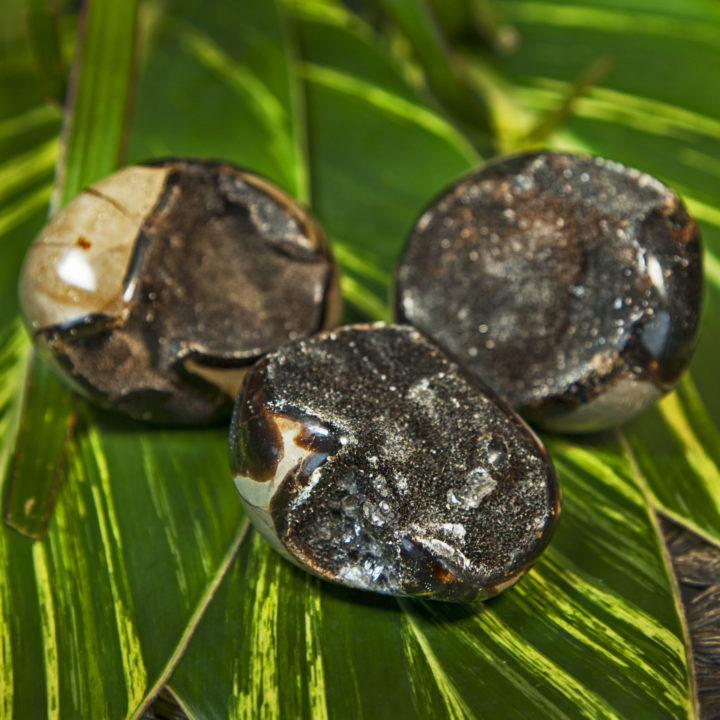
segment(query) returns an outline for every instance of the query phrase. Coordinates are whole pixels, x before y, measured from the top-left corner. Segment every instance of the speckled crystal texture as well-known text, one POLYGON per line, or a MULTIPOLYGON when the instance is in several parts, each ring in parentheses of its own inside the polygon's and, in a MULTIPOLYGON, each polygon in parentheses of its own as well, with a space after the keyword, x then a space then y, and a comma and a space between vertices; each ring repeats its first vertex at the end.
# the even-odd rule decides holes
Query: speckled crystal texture
POLYGON ((476 170, 441 195, 421 215, 409 237, 397 271, 396 316, 434 339, 531 421, 560 432, 581 432, 605 429, 622 422, 648 406, 673 386, 689 362, 697 334, 702 294, 701 248, 697 227, 676 195, 659 181, 639 171, 605 159, 561 153, 537 153, 508 158, 476 170))
POLYGON ((553 466, 538 438, 508 406, 451 360, 439 347, 408 326, 377 324, 349 326, 290 344, 260 360, 248 374, 233 415, 230 444, 235 481, 251 521, 282 555, 318 576, 350 587, 393 595, 424 596, 448 600, 492 596, 513 584, 530 566, 548 542, 559 513, 560 494, 553 466))
POLYGON ((184 160, 169 160, 125 168, 85 190, 51 220, 28 251, 21 276, 20 295, 24 318, 38 348, 72 386, 91 400, 139 419, 171 424, 204 424, 226 419, 247 367, 264 354, 289 341, 337 324, 340 308, 336 269, 319 226, 293 199, 261 177, 227 164, 184 160))

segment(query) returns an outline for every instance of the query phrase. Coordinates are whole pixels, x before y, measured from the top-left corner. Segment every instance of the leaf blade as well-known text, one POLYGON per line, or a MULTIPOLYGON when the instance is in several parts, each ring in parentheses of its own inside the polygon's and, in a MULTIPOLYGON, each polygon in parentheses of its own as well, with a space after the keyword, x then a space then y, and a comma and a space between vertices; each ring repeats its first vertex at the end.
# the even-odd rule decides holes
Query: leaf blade
MULTIPOLYGON (((564 517, 549 549, 529 576, 516 587, 481 608, 401 602, 333 587, 304 575, 274 555, 255 533, 227 574, 169 684, 193 719, 260 713, 311 716, 310 694, 325 693, 328 716, 481 717, 502 708, 503 717, 627 717, 639 712, 648 717, 693 717, 693 705, 682 624, 659 538, 627 459, 612 443, 585 448, 548 439, 566 492, 564 517), (313 659, 283 647, 283 637, 291 647, 312 646, 313 659), (214 664, 207 659, 218 645, 227 661, 214 664), (318 608, 312 624, 307 623, 307 606, 318 608), (259 637, 273 638, 260 651, 259 637), (274 703, 264 704, 268 688, 274 703), (230 646, 221 634, 237 639, 230 646), (321 680, 312 665, 322 667, 321 680)), ((339 258, 368 290, 376 288, 379 303, 387 274, 408 228, 429 196, 468 167, 470 161, 445 134, 440 140, 431 123, 411 132, 402 113, 393 112, 398 103, 420 103, 407 88, 389 101, 395 79, 384 76, 381 96, 352 90, 373 78, 378 64, 365 57, 341 57, 336 68, 311 42, 318 42, 317 23, 327 28, 327 17, 294 12, 306 64, 300 68, 306 85, 314 209, 332 237, 343 238, 339 258), (435 160, 432 178, 424 170, 425 152, 435 160), (388 157, 401 158, 400 169, 386 167, 388 157), (340 160, 336 148, 345 148, 340 160), (353 142, 362 150, 351 152, 353 142)), ((370 54, 334 6, 332 32, 351 36, 343 45, 370 54)), ((361 41, 370 45, 367 29, 361 29, 361 41)))
POLYGON ((115 170, 121 162, 126 130, 126 121, 134 57, 136 26, 137 0, 121 3, 95 0, 88 3, 71 80, 70 112, 66 116, 66 123, 63 133, 63 146, 56 179, 57 205, 62 206, 86 187, 115 170))

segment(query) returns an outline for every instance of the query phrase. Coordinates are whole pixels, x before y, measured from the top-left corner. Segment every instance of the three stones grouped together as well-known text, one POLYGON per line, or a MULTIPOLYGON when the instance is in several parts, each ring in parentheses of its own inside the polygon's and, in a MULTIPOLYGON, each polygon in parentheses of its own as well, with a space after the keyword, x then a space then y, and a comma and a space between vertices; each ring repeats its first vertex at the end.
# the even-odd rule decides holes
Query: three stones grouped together
POLYGON ((552 464, 538 438, 514 410, 531 422, 562 433, 599 430, 624 421, 670 390, 688 363, 697 333, 703 289, 698 229, 674 193, 652 177, 607 160, 559 153, 536 153, 494 162, 461 179, 423 211, 409 236, 396 272, 395 324, 356 325, 335 329, 340 317, 338 274, 322 231, 304 209, 268 181, 227 164, 176 160, 128 167, 88 189, 54 217, 29 250, 21 278, 22 312, 39 350, 72 386, 95 402, 143 420, 168 424, 198 424, 225 420, 235 399, 230 435, 232 470, 248 515, 271 544, 288 559, 327 580, 382 593, 453 599, 493 596, 515 582, 545 548, 559 515, 560 491, 552 464))

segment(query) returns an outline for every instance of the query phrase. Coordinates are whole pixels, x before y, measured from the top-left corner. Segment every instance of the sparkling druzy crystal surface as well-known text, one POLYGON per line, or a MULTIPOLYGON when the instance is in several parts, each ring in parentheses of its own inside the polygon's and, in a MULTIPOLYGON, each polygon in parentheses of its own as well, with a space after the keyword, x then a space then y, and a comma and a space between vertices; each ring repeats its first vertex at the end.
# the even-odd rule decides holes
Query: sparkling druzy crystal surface
POLYGON ((559 513, 559 490, 555 473, 543 446, 526 424, 501 400, 465 372, 438 347, 409 326, 377 324, 351 326, 292 343, 265 357, 249 372, 233 413, 230 443, 235 481, 251 520, 278 551, 306 570, 347 586, 389 594, 458 599, 495 595, 515 582, 530 566, 548 542, 559 513))
POLYGON ((23 314, 37 345, 75 388, 97 402, 137 418, 166 423, 196 424, 226 419, 246 368, 263 354, 288 341, 336 324, 339 312, 336 270, 320 228, 292 198, 259 176, 222 163, 170 160, 125 168, 87 189, 51 220, 29 250, 21 275, 20 291, 23 314))
POLYGON ((675 194, 656 179, 610 160, 560 153, 539 153, 512 157, 479 169, 446 191, 423 212, 412 231, 397 269, 396 316, 432 337, 531 420, 555 430, 570 432, 600 430, 618 423, 648 406, 673 386, 688 363, 697 333, 702 293, 701 252, 697 227, 675 194))

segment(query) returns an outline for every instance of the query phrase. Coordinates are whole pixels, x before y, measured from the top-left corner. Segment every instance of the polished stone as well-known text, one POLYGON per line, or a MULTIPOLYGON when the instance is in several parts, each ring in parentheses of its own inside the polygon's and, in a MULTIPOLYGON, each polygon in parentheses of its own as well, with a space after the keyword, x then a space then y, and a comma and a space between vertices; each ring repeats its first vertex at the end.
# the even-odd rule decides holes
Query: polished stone
POLYGON ((687 365, 696 339, 703 289, 698 228, 674 192, 649 175, 605 159, 561 153, 537 153, 513 157, 487 165, 459 181, 423 211, 411 233, 397 270, 396 315, 436 340, 530 420, 561 433, 602 430, 627 420, 672 388, 687 365))
POLYGON ((99 404, 144 420, 174 424, 198 424, 226 419, 247 367, 264 354, 287 342, 337 324, 340 306, 336 269, 319 225, 293 199, 261 177, 226 164, 195 161, 171 160, 125 168, 87 189, 50 221, 28 251, 19 286, 24 319, 39 349, 77 390, 99 404))
POLYGON ((547 544, 559 514, 560 494, 554 469, 542 444, 518 415, 412 327, 380 324, 350 326, 292 343, 265 357, 250 371, 234 411, 230 439, 234 478, 250 519, 276 550, 299 566, 323 578, 355 588, 394 595, 423 596, 448 600, 492 596, 510 586, 527 570, 547 544))

